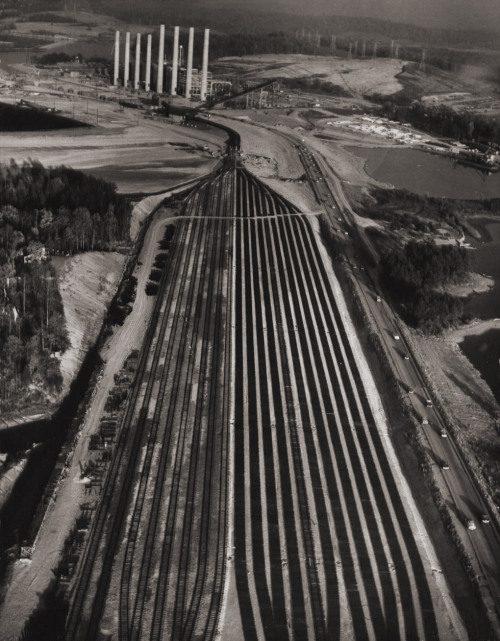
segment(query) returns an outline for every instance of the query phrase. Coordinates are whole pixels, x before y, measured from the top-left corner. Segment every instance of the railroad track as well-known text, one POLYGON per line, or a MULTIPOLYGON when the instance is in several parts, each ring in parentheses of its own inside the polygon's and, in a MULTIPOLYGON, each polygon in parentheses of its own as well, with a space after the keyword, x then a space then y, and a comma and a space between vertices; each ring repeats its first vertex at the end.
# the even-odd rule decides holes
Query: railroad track
POLYGON ((234 148, 220 173, 201 184, 185 201, 170 254, 168 276, 164 274, 131 396, 77 586, 68 621, 69 640, 96 639, 101 620, 111 621, 115 610, 105 602, 109 584, 119 585, 118 634, 119 641, 216 639, 220 631, 220 618, 227 592, 227 559, 233 556, 244 641, 285 640, 300 641, 336 638, 434 640, 440 637, 426 570, 408 516, 408 506, 401 498, 356 355, 310 222, 293 206, 241 167, 234 148), (99 539, 106 538, 102 563, 98 561, 99 539), (114 559, 123 536, 126 549, 114 559), (84 609, 87 594, 92 594, 92 607, 84 609), (228 549, 234 532, 234 554, 228 549), (79 621, 81 610, 90 623, 79 621))
MULTIPOLYGON (((207 299, 202 287, 209 266, 217 277, 208 295, 217 298, 228 293, 222 291, 222 261, 231 262, 225 251, 225 224, 217 219, 210 223, 205 217, 178 226, 186 252, 177 252, 175 260, 171 262, 180 283, 186 279, 192 267, 185 257, 198 255, 201 239, 215 238, 218 251, 203 251, 202 269, 192 278, 184 313, 174 313, 178 288, 168 288, 162 279, 154 316, 162 319, 148 335, 130 403, 122 425, 114 459, 108 477, 102 504, 99 508, 85 558, 86 571, 81 573, 68 624, 69 638, 81 638, 79 615, 90 587, 90 579, 96 560, 107 516, 111 506, 110 498, 118 493, 122 479, 120 472, 127 457, 129 461, 124 479, 126 488, 130 487, 140 443, 145 443, 145 451, 128 532, 121 579, 121 597, 119 613, 119 634, 122 639, 141 638, 142 622, 148 590, 148 580, 151 569, 153 542, 159 519, 165 468, 172 430, 173 415, 164 423, 161 410, 165 394, 164 385, 169 378, 175 382, 169 388, 169 403, 173 403, 178 393, 179 367, 189 338, 179 330, 194 304, 207 307, 207 299), (149 486, 154 454, 159 441, 164 443, 158 466, 154 460, 157 481, 152 503, 145 512, 146 492, 149 486), (137 573, 136 547, 145 515, 149 524, 139 571, 137 573), (182 342, 176 347, 177 359, 173 353, 173 344, 168 337, 180 333, 182 342), (151 418, 151 402, 156 410, 151 418), (130 434, 134 434, 132 447, 130 443, 130 434), (208 233, 208 227, 213 227, 212 234, 208 233)), ((221 517, 217 537, 219 541, 215 563, 218 573, 205 628, 210 637, 215 634, 222 591, 225 562, 225 484, 227 480, 227 443, 219 450, 221 457, 216 466, 223 495, 218 501, 221 517)), ((196 376, 205 376, 206 361, 213 348, 210 333, 214 333, 217 342, 223 330, 220 305, 202 317, 198 308, 198 324, 194 323, 192 329, 193 348, 198 335, 198 325, 204 321, 203 341, 205 358, 196 376)), ((215 191, 204 185, 186 205, 185 213, 204 211, 218 201, 226 203, 220 185, 215 191)), ((195 595, 186 611, 188 615, 185 627, 190 637, 195 629, 206 572, 201 572, 196 583, 195 595)), ((110 542, 115 544, 123 527, 129 493, 125 488, 120 492, 119 509, 113 515, 113 530, 110 542)), ((94 600, 90 621, 86 629, 85 638, 95 638, 106 600, 94 600)), ((219 408, 210 409, 209 422, 213 425, 211 443, 203 477, 208 488, 215 447, 215 418, 219 408)), ((187 437, 184 430, 183 441, 177 449, 178 459, 177 472, 171 479, 174 490, 170 499, 171 509, 177 500, 183 462, 182 453, 187 437)), ((184 386, 183 415, 187 414, 191 405, 190 388, 195 378, 194 365, 189 368, 184 386)), ((114 549, 108 544, 105 562, 109 574, 112 570, 114 549)), ((215 502, 215 498, 207 494, 204 503, 204 519, 215 502)), ((98 593, 105 594, 108 582, 101 578, 97 586, 98 593)), ((176 506, 169 513, 173 528, 176 520, 176 506)), ((207 564, 205 552, 207 547, 205 531, 205 541, 200 553, 207 564)), ((192 560, 193 552, 188 549, 182 558, 192 560)), ((157 617, 151 625, 151 639, 155 634, 157 617)), ((166 594, 166 585, 160 583, 158 593, 166 594)), ((186 524, 193 514, 187 510, 184 517, 186 524)), ((190 495, 193 500, 196 488, 192 483, 190 495)), ((184 593, 181 579, 177 592, 184 593)), ((224 406, 227 415, 227 399, 219 406, 224 406)), ((193 466, 198 468, 195 457, 193 466)))
MULTIPOLYGON (((197 283, 196 279, 188 280, 189 270, 193 268, 189 261, 185 261, 181 274, 180 282, 190 282, 187 297, 187 308, 185 312, 174 312, 177 301, 173 299, 177 289, 171 288, 166 307, 170 312, 164 314, 163 323, 160 332, 163 338, 154 369, 150 374, 152 380, 159 380, 157 394, 163 393, 157 402, 144 460, 130 529, 128 533, 126 553, 122 573, 120 607, 120 639, 140 638, 142 617, 145 603, 153 551, 153 543, 157 535, 157 528, 163 494, 164 476, 173 427, 173 415, 167 416, 165 422, 161 411, 164 401, 163 396, 166 383, 174 368, 173 379, 174 383, 171 389, 171 407, 173 407, 179 393, 181 378, 182 360, 177 356, 186 347, 189 335, 181 332, 181 343, 174 362, 174 341, 169 341, 170 336, 176 335, 182 324, 185 314, 188 314, 195 299, 194 293, 197 283), (130 599, 129 592, 134 568, 133 563, 135 544, 140 529, 146 490, 150 481, 150 475, 153 456, 158 443, 162 444, 161 454, 157 466, 156 484, 151 506, 147 515, 148 525, 138 584, 135 591, 135 600, 132 618, 129 612, 130 599), (164 360, 161 375, 157 377, 159 358, 164 360), (166 324, 170 317, 174 320, 170 332, 166 332, 166 324), (166 350, 165 356, 161 355, 162 350, 166 350)), ((202 225, 193 225, 188 248, 189 253, 193 253, 203 235, 202 225)), ((149 405, 151 396, 145 398, 145 406, 149 405)))
MULTIPOLYGON (((113 560, 113 545, 117 543, 127 505, 129 490, 136 463, 138 449, 145 427, 145 418, 142 414, 133 431, 131 424, 132 414, 141 393, 141 382, 148 367, 149 353, 153 349, 154 337, 149 331, 145 338, 145 342, 128 406, 118 434, 118 438, 103 489, 101 500, 98 505, 81 563, 78 569, 77 580, 71 594, 71 603, 67 619, 67 640, 79 638, 95 638, 107 588, 106 579, 109 574, 113 560), (103 562, 102 578, 98 583, 90 617, 84 637, 79 628, 90 586, 92 575, 109 520, 111 520, 108 550, 112 552, 106 555, 103 562)), ((160 285, 154 313, 158 313, 162 305, 162 296, 165 292, 166 282, 164 278, 160 285)), ((170 257, 167 270, 179 268, 179 263, 174 263, 170 257)))
MULTIPOLYGON (((236 280, 246 295, 237 297, 238 318, 247 328, 247 350, 243 345, 245 338, 237 339, 237 366, 247 367, 248 404, 256 407, 236 414, 236 426, 255 423, 278 433, 274 446, 266 435, 236 438, 236 469, 247 466, 253 491, 245 498, 253 504, 248 514, 235 506, 236 571, 243 611, 258 612, 260 624, 243 614, 246 639, 273 638, 279 621, 288 621, 288 630, 280 629, 280 635, 299 639, 338 636, 342 624, 338 596, 340 587, 347 593, 356 638, 438 638, 435 616, 422 560, 384 452, 348 338, 308 223, 301 216, 251 217, 251 206, 265 206, 266 211, 283 213, 276 202, 275 209, 255 194, 258 184, 245 185, 245 176, 239 175, 239 202, 243 218, 237 255, 240 266, 236 280), (266 527, 275 528, 280 500, 271 498, 280 477, 281 504, 293 503, 294 515, 284 510, 282 526, 286 531, 284 548, 266 543, 266 527), (274 416, 271 420, 258 406, 265 399, 266 379, 273 380, 274 416), (278 447, 280 468, 262 480, 261 473, 270 467, 272 447, 278 447), (255 451, 265 446, 269 463, 260 464, 257 455, 245 458, 245 450, 255 451), (295 576, 278 573, 279 560, 294 568, 295 576), (290 595, 284 596, 282 584, 288 580, 290 595), (266 357, 260 343, 267 340, 269 353, 266 357), (268 274, 259 285, 255 272, 268 274), (257 369, 275 358, 264 373, 257 369), (325 525, 329 518, 336 525, 329 531, 325 525), (314 462, 323 457, 323 472, 314 462), (266 555, 271 552, 272 559, 266 568, 266 555), (333 376, 336 390, 326 381, 333 376), (276 558, 286 549, 286 558, 276 558), (315 360, 322 361, 323 372, 315 360), (274 383, 281 376, 281 385, 274 383)), ((245 477, 240 473, 235 480, 235 496, 244 495, 245 477)), ((244 404, 245 388, 241 384, 236 390, 236 406, 244 404)))
MULTIPOLYGON (((215 454, 220 455, 215 468, 220 470, 219 515, 215 580, 203 638, 213 638, 222 592, 225 563, 225 491, 227 460, 227 443, 221 449, 215 437, 221 403, 216 404, 217 372, 221 365, 221 358, 211 347, 219 343, 224 327, 221 321, 222 306, 208 307, 207 302, 229 294, 222 291, 226 256, 226 224, 222 218, 200 218, 198 224, 195 217, 188 223, 200 227, 199 237, 206 239, 206 247, 203 251, 202 267, 192 279, 191 290, 186 294, 188 302, 183 318, 192 318, 191 346, 200 338, 202 346, 196 359, 191 357, 185 380, 181 377, 182 357, 188 342, 185 334, 178 348, 179 357, 173 374, 174 386, 168 386, 169 413, 164 423, 171 425, 174 420, 184 427, 192 410, 192 388, 197 387, 192 433, 185 426, 175 448, 175 464, 170 471, 168 483, 165 475, 169 448, 166 444, 156 465, 159 470, 153 495, 153 504, 147 515, 148 533, 140 567, 134 571, 139 574, 139 582, 133 587, 136 594, 134 612, 129 635, 121 632, 120 638, 139 639, 146 632, 151 639, 164 638, 165 611, 172 612, 172 628, 166 631, 170 638, 189 639, 194 634, 200 618, 201 600, 205 588, 209 556, 208 541, 214 539, 210 535, 210 515, 217 497, 210 492, 215 454), (142 626, 142 619, 148 598, 152 561, 154 554, 153 542, 162 529, 159 525, 164 485, 171 487, 163 536, 163 548, 156 587, 155 605, 150 624, 142 626), (179 385, 184 389, 181 415, 176 417, 175 408, 179 385), (194 556, 199 560, 195 582, 188 580, 194 556), (195 294, 193 283, 208 283, 208 289, 199 288, 195 294), (194 521, 202 523, 203 531, 193 533, 194 521), (183 465, 189 449, 189 466, 183 465), (182 541, 176 549, 176 539, 182 541), (175 596, 170 606, 172 590, 175 596)), ((227 176, 223 173, 220 179, 197 194, 195 206, 188 204, 186 209, 192 216, 201 207, 205 212, 218 211, 227 200, 227 176)), ((128 596, 133 569, 131 559, 126 559, 122 579, 125 583, 122 590, 122 605, 124 616, 128 616, 128 596)), ((139 524, 142 514, 143 493, 138 493, 135 516, 131 522, 139 524)), ((189 254, 200 254, 199 243, 195 243, 189 254)), ((139 529, 138 525, 128 536, 134 542, 139 529)), ((152 441, 158 441, 158 433, 151 431, 152 441)), ((157 393, 162 393, 164 374, 157 393)), ((146 460, 145 470, 149 473, 150 465, 146 460)), ((167 337, 167 356, 171 338, 167 337)))

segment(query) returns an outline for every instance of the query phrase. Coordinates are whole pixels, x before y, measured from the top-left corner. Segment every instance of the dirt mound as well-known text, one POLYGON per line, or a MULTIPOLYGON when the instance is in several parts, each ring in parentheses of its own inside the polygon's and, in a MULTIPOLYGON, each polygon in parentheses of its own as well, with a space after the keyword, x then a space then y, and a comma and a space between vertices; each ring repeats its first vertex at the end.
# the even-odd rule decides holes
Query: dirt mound
POLYGON ((58 273, 59 287, 63 302, 71 346, 61 357, 61 370, 63 377, 63 393, 65 393, 78 370, 88 349, 97 339, 108 305, 116 290, 126 258, 124 255, 111 252, 90 252, 67 258, 54 258, 53 262, 58 273))

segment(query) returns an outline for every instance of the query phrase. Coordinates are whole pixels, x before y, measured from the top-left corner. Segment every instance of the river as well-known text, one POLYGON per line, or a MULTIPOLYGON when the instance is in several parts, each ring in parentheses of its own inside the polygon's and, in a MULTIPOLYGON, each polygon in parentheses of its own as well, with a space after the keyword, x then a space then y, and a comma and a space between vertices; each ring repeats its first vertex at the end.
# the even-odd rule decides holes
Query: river
MULTIPOLYGON (((492 276, 495 281, 494 287, 487 292, 472 297, 466 304, 466 311, 476 317, 484 319, 500 318, 500 222, 483 221, 481 227, 484 242, 470 241, 476 248, 476 268, 478 272, 492 276)), ((470 334, 460 343, 460 347, 469 359, 482 375, 492 390, 498 402, 500 403, 500 329, 492 329, 480 334, 470 334)))
POLYGON ((456 163, 449 158, 421 150, 408 148, 367 148, 351 147, 350 151, 367 160, 365 167, 366 172, 378 181, 390 184, 399 189, 406 189, 417 194, 455 199, 476 200, 483 199, 500 198, 500 172, 488 175, 476 169, 456 163))
MULTIPOLYGON (((489 198, 500 198, 500 173, 487 175, 475 169, 457 164, 447 158, 416 149, 400 148, 351 148, 351 151, 367 160, 365 169, 369 175, 382 182, 388 183, 399 189, 404 189, 422 195, 467 200, 489 198)), ((480 273, 494 277, 495 285, 489 292, 472 296, 465 305, 465 311, 477 318, 485 319, 500 318, 500 223, 477 219, 476 223, 482 234, 481 241, 468 239, 475 248, 476 260, 476 270, 480 273)), ((459 344, 464 353, 490 386, 496 398, 500 403, 500 329, 493 329, 480 334, 470 334, 459 344)))

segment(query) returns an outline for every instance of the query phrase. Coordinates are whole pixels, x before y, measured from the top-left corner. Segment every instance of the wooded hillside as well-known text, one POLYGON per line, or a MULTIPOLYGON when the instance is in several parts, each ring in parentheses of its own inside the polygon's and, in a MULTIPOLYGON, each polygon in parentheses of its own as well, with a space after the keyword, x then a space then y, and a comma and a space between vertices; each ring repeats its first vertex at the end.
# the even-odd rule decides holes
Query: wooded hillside
POLYGON ((463 301, 446 293, 440 292, 437 288, 452 283, 460 283, 473 268, 472 253, 464 248, 449 245, 439 246, 431 242, 409 241, 402 250, 395 250, 384 255, 381 261, 382 281, 390 294, 400 307, 400 311, 407 322, 426 333, 437 334, 442 330, 463 320, 463 301))
POLYGON ((50 262, 50 254, 59 253, 70 254, 81 251, 97 249, 114 249, 118 244, 129 241, 130 203, 116 193, 116 186, 64 167, 46 169, 39 163, 26 163, 20 166, 11 161, 10 167, 0 165, 0 411, 19 409, 27 404, 43 400, 47 393, 58 391, 62 382, 57 355, 69 346, 63 309, 55 272, 50 262))

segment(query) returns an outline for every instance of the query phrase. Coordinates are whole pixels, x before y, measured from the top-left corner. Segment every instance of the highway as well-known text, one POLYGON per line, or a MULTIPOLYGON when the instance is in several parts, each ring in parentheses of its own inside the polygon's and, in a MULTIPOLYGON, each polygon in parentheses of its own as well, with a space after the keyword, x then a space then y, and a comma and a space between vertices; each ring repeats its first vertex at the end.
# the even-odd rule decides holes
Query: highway
POLYGON ((382 296, 370 273, 370 260, 374 266, 378 263, 377 253, 363 229, 356 225, 354 214, 343 192, 340 181, 326 161, 318 154, 310 151, 302 145, 298 149, 318 202, 324 206, 333 228, 337 228, 339 237, 346 236, 341 242, 345 258, 351 270, 352 278, 356 280, 364 305, 369 311, 387 352, 392 360, 399 382, 408 393, 427 445, 427 452, 434 469, 434 474, 440 489, 449 507, 454 524, 474 565, 476 578, 491 622, 496 634, 500 637, 500 536, 496 515, 492 513, 488 504, 481 494, 444 420, 435 404, 429 407, 427 401, 432 401, 432 397, 418 364, 414 359, 410 345, 406 341, 399 320, 382 296), (357 255, 364 251, 369 260, 365 268, 357 255), (349 234, 356 235, 356 248, 347 239, 349 234), (484 514, 489 520, 488 524, 481 522, 484 514))

